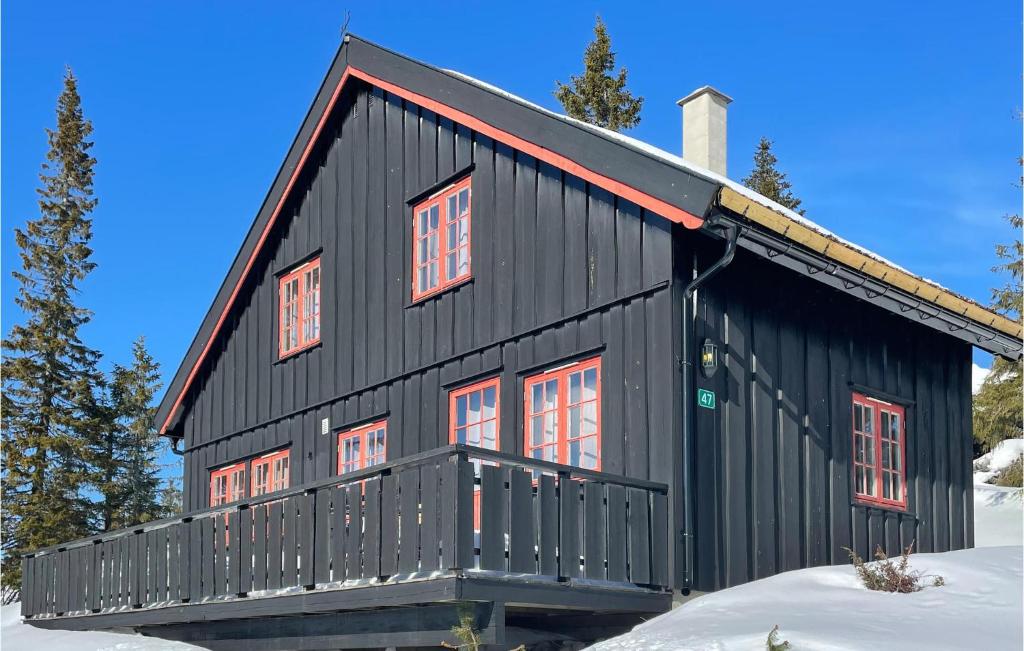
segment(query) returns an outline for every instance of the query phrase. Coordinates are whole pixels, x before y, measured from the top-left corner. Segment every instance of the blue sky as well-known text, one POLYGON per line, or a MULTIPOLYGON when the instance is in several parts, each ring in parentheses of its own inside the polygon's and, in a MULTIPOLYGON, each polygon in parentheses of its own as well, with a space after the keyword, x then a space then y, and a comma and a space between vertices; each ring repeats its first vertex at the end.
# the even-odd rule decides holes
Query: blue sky
POLYGON ((746 174, 758 137, 767 135, 812 220, 956 291, 987 302, 995 244, 1015 237, 1001 216, 1020 207, 1017 158, 1021 142, 1021 3, 999 2, 770 3, 512 3, 202 2, 4 3, 0 49, 3 97, 0 190, 2 221, 2 326, 5 334, 19 318, 10 272, 18 262, 12 229, 35 215, 37 179, 65 63, 79 76, 85 114, 93 121, 96 159, 95 272, 82 287, 81 303, 96 313, 82 335, 110 361, 127 362, 132 339, 143 333, 169 381, 197 329, 338 47, 346 9, 352 32, 419 59, 470 74, 555 110, 554 82, 579 71, 596 12, 605 19, 633 91, 645 97, 641 125, 628 133, 672 152, 680 151, 680 114, 674 100, 708 83, 734 97, 729 114, 729 173, 736 179, 746 174))

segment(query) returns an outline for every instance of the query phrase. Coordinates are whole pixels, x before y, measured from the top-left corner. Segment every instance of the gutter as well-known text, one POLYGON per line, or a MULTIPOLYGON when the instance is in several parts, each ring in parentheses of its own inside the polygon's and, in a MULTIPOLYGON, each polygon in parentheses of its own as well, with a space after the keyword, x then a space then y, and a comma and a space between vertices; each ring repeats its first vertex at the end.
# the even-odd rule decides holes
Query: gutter
MULTIPOLYGON (((683 526, 684 558, 684 576, 682 592, 684 596, 689 594, 693 575, 694 519, 694 488, 692 484, 693 444, 695 425, 694 369, 693 364, 696 321, 695 306, 697 289, 733 261, 741 228, 729 222, 724 223, 712 216, 705 223, 705 228, 718 227, 726 233, 726 247, 721 257, 687 284, 683 293, 682 319, 683 323, 681 364, 682 370, 682 483, 684 489, 684 519, 683 526)), ((694 256, 694 272, 696 269, 696 256, 694 256)))

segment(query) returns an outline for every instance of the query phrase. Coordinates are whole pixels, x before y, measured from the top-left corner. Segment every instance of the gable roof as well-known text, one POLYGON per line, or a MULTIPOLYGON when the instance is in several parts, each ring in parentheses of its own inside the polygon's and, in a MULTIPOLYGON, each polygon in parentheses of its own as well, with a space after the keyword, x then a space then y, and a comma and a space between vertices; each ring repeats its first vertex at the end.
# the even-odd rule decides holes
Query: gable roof
POLYGON ((644 142, 555 113, 471 77, 418 62, 351 35, 345 37, 260 209, 158 409, 157 422, 162 435, 177 427, 184 401, 249 274, 343 90, 354 79, 385 90, 585 180, 689 229, 700 228, 711 210, 725 208, 781 236, 898 287, 926 301, 1019 340, 1021 333, 1020 325, 938 285, 910 273, 883 258, 839 238, 806 219, 740 185, 644 142))

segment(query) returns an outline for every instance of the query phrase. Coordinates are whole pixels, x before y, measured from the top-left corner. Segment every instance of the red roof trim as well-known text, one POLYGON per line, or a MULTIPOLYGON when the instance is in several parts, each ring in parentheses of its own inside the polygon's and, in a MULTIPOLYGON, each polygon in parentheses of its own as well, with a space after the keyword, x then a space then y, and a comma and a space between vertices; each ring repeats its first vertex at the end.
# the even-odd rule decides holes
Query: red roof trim
POLYGON ((464 112, 349 66, 342 75, 308 142, 252 252, 200 355, 193 366, 160 429, 161 434, 165 433, 204 361, 212 342, 218 335, 240 291, 243 284, 285 203, 343 88, 350 76, 355 77, 462 124, 495 140, 550 164, 677 223, 691 229, 699 228, 704 222, 701 218, 621 182, 584 167, 566 157, 500 129, 464 112))

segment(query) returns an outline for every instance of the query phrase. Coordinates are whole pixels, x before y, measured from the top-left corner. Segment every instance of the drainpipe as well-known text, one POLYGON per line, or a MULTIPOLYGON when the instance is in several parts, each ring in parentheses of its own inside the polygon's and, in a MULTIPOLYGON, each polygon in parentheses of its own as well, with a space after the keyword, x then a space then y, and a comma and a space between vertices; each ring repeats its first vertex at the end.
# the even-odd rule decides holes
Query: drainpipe
POLYGON ((178 443, 183 439, 179 438, 173 438, 171 443, 169 447, 170 447, 171 452, 178 456, 184 456, 184 450, 178 450, 178 443))
MULTIPOLYGON (((740 231, 738 226, 728 223, 723 227, 726 232, 726 246, 722 256, 687 285, 683 293, 682 372, 682 389, 683 395, 682 408, 682 484, 684 488, 684 514, 683 531, 685 567, 684 586, 681 591, 684 596, 689 594, 694 572, 693 562, 694 488, 692 484, 693 444, 695 425, 694 369, 693 364, 696 320, 695 309, 695 293, 708 280, 731 263, 734 256, 740 231)), ((712 218, 707 221, 708 226, 716 225, 712 218)))

